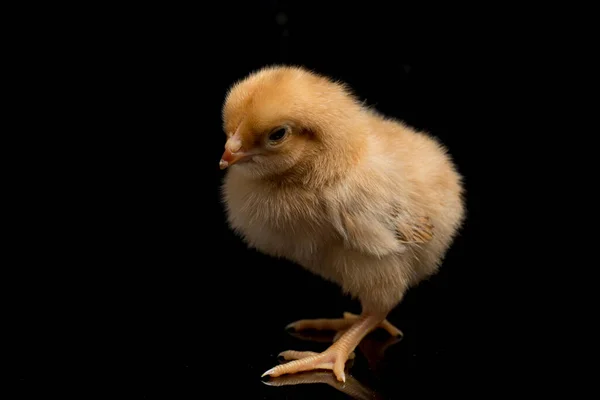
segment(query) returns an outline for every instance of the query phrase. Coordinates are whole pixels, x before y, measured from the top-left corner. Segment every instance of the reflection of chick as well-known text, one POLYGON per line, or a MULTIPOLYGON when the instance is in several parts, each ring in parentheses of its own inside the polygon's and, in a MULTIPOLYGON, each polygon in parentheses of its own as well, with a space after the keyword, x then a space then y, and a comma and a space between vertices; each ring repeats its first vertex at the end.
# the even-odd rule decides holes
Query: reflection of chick
MULTIPOLYGON (((298 360, 273 368, 264 374, 274 376, 321 368, 332 369, 339 380, 345 380, 344 366, 348 356, 369 332, 380 326, 399 334, 386 320, 387 315, 402 299, 407 289, 436 272, 463 219, 462 182, 443 146, 427 135, 365 107, 342 85, 300 68, 288 67, 270 67, 254 73, 232 87, 223 106, 224 129, 228 137, 220 166, 228 169, 222 188, 229 224, 249 245, 268 255, 286 258, 323 277, 340 285, 343 290, 360 300, 363 309, 361 317, 332 321, 329 325, 345 333, 323 353, 298 353, 298 360)), ((328 327, 321 321, 304 321, 295 328, 328 327)))

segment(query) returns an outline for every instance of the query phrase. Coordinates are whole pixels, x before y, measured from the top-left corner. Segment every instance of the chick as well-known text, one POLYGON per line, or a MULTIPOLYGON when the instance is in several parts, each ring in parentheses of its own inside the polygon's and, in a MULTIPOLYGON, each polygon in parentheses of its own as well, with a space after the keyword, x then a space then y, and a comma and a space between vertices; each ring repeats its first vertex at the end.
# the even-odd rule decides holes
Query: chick
POLYGON ((220 167, 227 170, 223 181, 222 194, 229 226, 248 246, 268 255, 287 259, 323 278, 338 284, 343 292, 359 300, 362 308, 361 315, 332 320, 303 320, 290 325, 299 330, 310 328, 339 330, 338 339, 322 353, 289 351, 283 352, 284 358, 294 360, 269 370, 262 375, 277 376, 318 369, 331 369, 339 381, 345 381, 344 365, 356 347, 367 334, 380 326, 393 334, 402 333, 386 319, 390 311, 400 303, 408 289, 437 272, 465 217, 463 180, 445 147, 431 136, 364 105, 347 85, 302 67, 277 65, 264 67, 232 85, 224 101, 222 113, 226 141, 220 167))

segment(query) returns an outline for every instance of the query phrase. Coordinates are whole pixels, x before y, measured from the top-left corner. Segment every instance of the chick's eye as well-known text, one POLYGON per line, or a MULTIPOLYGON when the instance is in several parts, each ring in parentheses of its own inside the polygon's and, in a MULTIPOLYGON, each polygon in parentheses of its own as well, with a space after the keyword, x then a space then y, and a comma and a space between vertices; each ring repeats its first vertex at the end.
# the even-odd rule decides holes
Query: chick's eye
POLYGON ((282 139, 285 135, 287 131, 286 130, 285 128, 280 128, 273 132, 269 135, 269 140, 272 141, 278 141, 282 139))

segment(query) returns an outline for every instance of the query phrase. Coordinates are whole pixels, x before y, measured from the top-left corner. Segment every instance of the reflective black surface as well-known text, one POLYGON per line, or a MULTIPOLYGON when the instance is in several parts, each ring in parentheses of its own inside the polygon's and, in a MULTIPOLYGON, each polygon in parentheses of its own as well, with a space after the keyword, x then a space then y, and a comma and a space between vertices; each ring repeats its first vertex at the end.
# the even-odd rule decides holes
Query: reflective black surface
POLYGON ((465 315, 476 319, 476 312, 462 308, 459 260, 466 260, 464 240, 456 245, 439 275, 409 292, 405 300, 388 318, 404 332, 402 340, 391 338, 383 329, 373 332, 357 347, 355 359, 348 362, 348 381, 343 385, 335 381, 330 371, 272 378, 261 378, 262 373, 278 363, 277 354, 288 349, 322 351, 331 343, 332 334, 312 332, 288 332, 283 329, 289 322, 304 318, 339 317, 345 311, 360 312, 357 303, 341 295, 338 288, 285 261, 276 261, 244 249, 233 241, 215 255, 214 261, 203 260, 191 268, 183 259, 193 259, 194 253, 177 244, 180 235, 174 232, 172 238, 156 232, 164 241, 154 241, 147 235, 154 249, 138 243, 141 256, 130 265, 87 270, 78 276, 89 278, 76 284, 80 290, 66 289, 66 296, 56 292, 49 302, 39 302, 33 309, 39 311, 29 323, 27 358, 22 359, 29 385, 40 380, 43 384, 68 390, 82 385, 92 392, 124 394, 138 398, 160 398, 164 397, 205 398, 214 390, 222 396, 253 399, 302 398, 369 398, 390 399, 449 393, 465 393, 472 389, 468 380, 482 373, 471 361, 477 339, 471 325, 465 323, 465 315))
POLYGON ((519 227, 494 216, 501 207, 491 206, 511 182, 491 178, 500 140, 495 133, 490 104, 504 82, 493 61, 500 51, 488 22, 451 18, 435 21, 370 3, 352 12, 315 3, 269 2, 211 5, 217 8, 109 10, 48 27, 48 13, 25 13, 35 35, 27 36, 36 61, 22 67, 44 107, 36 115, 35 136, 22 136, 19 187, 13 194, 23 211, 8 244, 18 254, 13 302, 15 342, 18 353, 15 370, 24 394, 74 393, 84 397, 96 394, 133 398, 233 398, 244 399, 363 398, 400 399, 459 394, 481 396, 506 390, 524 379, 514 371, 524 365, 522 352, 515 358, 506 357, 507 340, 521 340, 522 325, 504 310, 515 294, 498 283, 523 265, 500 260, 519 227), (413 289, 388 318, 406 334, 401 341, 392 344, 384 331, 373 332, 358 348, 345 385, 338 384, 326 371, 267 380, 260 375, 278 363, 277 354, 286 349, 324 351, 331 339, 299 337, 283 330, 287 324, 298 319, 340 317, 344 311, 361 312, 358 303, 341 295, 339 288, 283 260, 275 260, 247 249, 226 225, 218 191, 223 174, 217 166, 224 145, 220 111, 227 88, 236 80, 262 65, 281 62, 298 63, 348 82, 359 96, 382 111, 432 133, 448 146, 466 180, 468 219, 437 276, 413 289), (34 66, 47 65, 42 74, 34 66), (511 368, 501 366, 510 358, 511 368))

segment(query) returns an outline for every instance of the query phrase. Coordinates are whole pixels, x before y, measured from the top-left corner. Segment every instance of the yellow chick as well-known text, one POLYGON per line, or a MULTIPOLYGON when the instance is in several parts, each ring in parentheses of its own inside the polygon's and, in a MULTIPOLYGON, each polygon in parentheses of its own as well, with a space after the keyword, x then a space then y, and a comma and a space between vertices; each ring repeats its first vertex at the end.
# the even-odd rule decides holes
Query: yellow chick
POLYGON ((229 225, 249 246, 265 254, 290 260, 325 279, 337 283, 345 293, 360 301, 362 309, 360 316, 348 314, 342 319, 301 320, 289 325, 297 330, 312 328, 339 330, 338 338, 324 353, 286 351, 280 354, 290 362, 275 367, 262 374, 275 377, 314 369, 331 369, 339 381, 345 381, 344 365, 362 339, 374 329, 380 327, 395 335, 402 333, 386 319, 390 311, 401 302, 407 289, 436 273, 465 218, 464 189, 462 179, 444 146, 428 134, 418 131, 363 104, 346 85, 301 67, 291 66, 268 66, 235 83, 228 92, 223 107, 223 124, 226 140, 220 167, 226 170, 222 191, 229 225))

